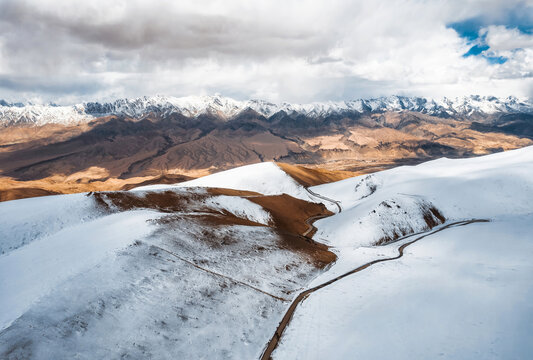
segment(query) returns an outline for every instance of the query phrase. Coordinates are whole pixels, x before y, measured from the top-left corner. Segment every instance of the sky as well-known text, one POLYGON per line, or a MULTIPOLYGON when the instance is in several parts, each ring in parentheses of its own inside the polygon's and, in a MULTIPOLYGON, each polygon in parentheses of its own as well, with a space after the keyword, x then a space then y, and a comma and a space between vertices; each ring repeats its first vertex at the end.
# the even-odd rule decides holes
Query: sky
POLYGON ((533 97, 533 1, 493 0, 391 0, 263 1, 235 0, 215 1, 207 0, 151 1, 129 0, 106 1, 48 0, 0 0, 0 99, 11 101, 53 102, 64 105, 86 101, 105 101, 118 98, 159 95, 182 96, 220 94, 242 100, 255 98, 278 102, 306 102, 363 98, 392 95, 422 96, 438 98, 477 94, 481 95, 533 97))

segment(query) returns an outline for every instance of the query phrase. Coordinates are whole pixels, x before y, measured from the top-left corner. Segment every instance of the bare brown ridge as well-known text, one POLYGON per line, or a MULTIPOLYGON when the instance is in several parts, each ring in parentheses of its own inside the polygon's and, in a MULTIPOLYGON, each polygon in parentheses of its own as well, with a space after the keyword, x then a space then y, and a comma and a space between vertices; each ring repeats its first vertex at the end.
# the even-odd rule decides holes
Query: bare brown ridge
POLYGON ((4 201, 48 195, 67 194, 94 191, 105 191, 128 190, 141 186, 155 184, 174 184, 193 179, 193 177, 180 174, 168 174, 121 179, 109 177, 106 169, 94 167, 81 172, 67 176, 65 175, 58 175, 36 180, 22 181, 7 177, 0 176, 0 201, 4 201))
MULTIPOLYGON (((394 257, 382 259, 378 259, 367 263, 319 285, 304 291, 299 294, 289 307, 269 342, 267 344, 260 358, 262 360, 266 360, 270 359, 273 352, 276 348, 282 336, 285 329, 289 324, 298 305, 312 293, 355 273, 359 272, 375 264, 387 261, 397 260, 403 256, 405 248, 414 243, 426 237, 454 226, 461 226, 479 222, 487 222, 490 220, 480 219, 473 219, 471 220, 467 220, 454 222, 432 231, 427 232, 413 240, 403 244, 398 249, 398 255, 394 257)), ((417 234, 412 234, 397 240, 398 241, 421 234, 417 234)))
POLYGON ((311 238, 301 235, 308 232, 310 218, 325 217, 333 214, 322 203, 314 203, 292 197, 286 194, 265 196, 256 192, 216 188, 208 188, 207 193, 164 191, 130 192, 123 191, 115 192, 103 192, 89 193, 99 205, 106 209, 116 208, 124 211, 142 208, 152 209, 169 214, 162 221, 171 222, 181 212, 197 212, 195 219, 211 226, 228 225, 267 226, 267 225, 253 222, 247 219, 240 218, 231 213, 206 207, 203 200, 211 196, 222 195, 243 197, 263 207, 270 214, 273 221, 270 225, 279 234, 281 242, 280 246, 302 254, 312 261, 316 267, 323 268, 337 259, 326 245, 313 241, 311 238))
POLYGON ((328 170, 317 168, 311 168, 283 163, 276 163, 280 168, 300 184, 306 187, 319 185, 337 181, 356 176, 357 174, 350 171, 328 170))

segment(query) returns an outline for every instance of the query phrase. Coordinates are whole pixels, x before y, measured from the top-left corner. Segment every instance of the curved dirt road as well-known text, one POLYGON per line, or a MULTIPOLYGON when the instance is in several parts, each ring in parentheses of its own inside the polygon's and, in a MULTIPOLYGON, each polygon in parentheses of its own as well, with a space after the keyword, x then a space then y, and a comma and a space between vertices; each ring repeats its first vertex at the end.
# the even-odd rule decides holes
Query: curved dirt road
POLYGON ((324 218, 331 216, 329 215, 315 215, 317 216, 313 216, 306 219, 305 222, 308 227, 308 229, 301 235, 309 238, 313 238, 312 237, 314 233, 317 229, 313 224, 315 221, 324 218))
POLYGON ((313 196, 332 203, 336 205, 339 211, 338 212, 338 213, 342 212, 342 209, 340 201, 335 200, 324 196, 314 192, 307 187, 304 187, 307 192, 311 195, 313 196))
POLYGON ((413 234, 397 240, 400 241, 410 237, 420 235, 415 239, 401 245, 398 249, 398 255, 394 257, 375 260, 360 266, 350 271, 321 284, 300 293, 292 303, 279 324, 273 336, 266 346, 264 351, 261 356, 261 360, 271 359, 271 355, 277 346, 298 305, 299 304, 312 293, 348 276, 361 271, 375 264, 382 262, 395 260, 401 258, 404 253, 404 249, 410 245, 428 236, 455 226, 462 226, 478 222, 487 222, 489 220, 473 219, 471 220, 458 221, 446 225, 436 230, 430 231, 423 234, 413 234))

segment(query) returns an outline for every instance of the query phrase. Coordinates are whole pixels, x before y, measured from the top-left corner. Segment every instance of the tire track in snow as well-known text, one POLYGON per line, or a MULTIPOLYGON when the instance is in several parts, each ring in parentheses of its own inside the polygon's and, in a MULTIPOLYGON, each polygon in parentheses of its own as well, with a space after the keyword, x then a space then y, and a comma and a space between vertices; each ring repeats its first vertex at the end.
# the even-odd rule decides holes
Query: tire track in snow
POLYGON ((288 325, 298 305, 312 293, 340 280, 348 276, 361 271, 375 264, 388 261, 396 260, 400 258, 404 255, 404 250, 410 245, 426 237, 452 227, 461 226, 479 222, 487 222, 490 220, 478 219, 471 219, 450 223, 435 230, 420 234, 412 234, 396 240, 395 242, 407 239, 407 238, 419 235, 416 239, 412 240, 401 245, 398 249, 398 255, 394 257, 374 260, 358 267, 352 270, 314 287, 304 291, 299 294, 289 307, 269 342, 267 344, 260 358, 262 360, 266 360, 271 359, 272 352, 275 350, 282 337, 284 331, 288 325))

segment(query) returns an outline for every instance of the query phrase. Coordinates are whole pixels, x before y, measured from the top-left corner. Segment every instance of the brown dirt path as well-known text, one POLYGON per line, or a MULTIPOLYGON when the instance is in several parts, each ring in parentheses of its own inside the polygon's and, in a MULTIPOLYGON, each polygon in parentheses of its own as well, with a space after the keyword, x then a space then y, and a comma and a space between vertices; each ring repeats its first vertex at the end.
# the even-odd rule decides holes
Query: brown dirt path
POLYGON ((410 237, 420 235, 415 239, 401 245, 398 249, 398 255, 394 257, 374 260, 319 285, 304 291, 299 294, 289 307, 269 342, 267 344, 261 356, 260 360, 266 360, 271 359, 272 352, 275 350, 282 336, 285 329, 288 325, 298 305, 312 293, 340 280, 348 276, 361 271, 375 264, 387 261, 397 260, 403 256, 405 248, 414 243, 426 237, 454 226, 461 226, 479 222, 488 222, 488 220, 478 219, 472 219, 450 223, 438 229, 424 233, 425 234, 413 234, 397 240, 400 241, 410 237))

